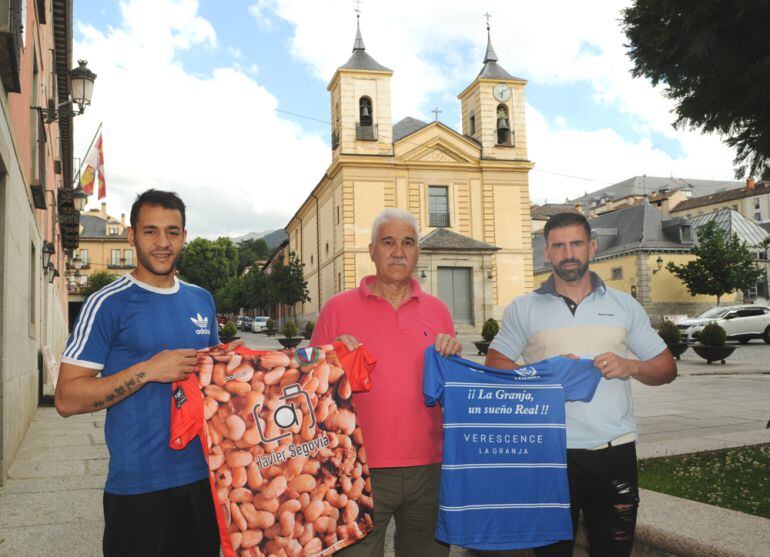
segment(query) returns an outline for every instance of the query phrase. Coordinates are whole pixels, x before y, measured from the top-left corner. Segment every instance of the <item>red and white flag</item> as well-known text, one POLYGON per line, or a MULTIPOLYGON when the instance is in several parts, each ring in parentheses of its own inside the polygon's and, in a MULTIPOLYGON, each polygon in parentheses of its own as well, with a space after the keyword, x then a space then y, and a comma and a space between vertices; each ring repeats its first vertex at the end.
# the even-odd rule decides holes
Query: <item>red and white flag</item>
POLYGON ((84 161, 80 179, 81 185, 84 192, 88 195, 92 195, 94 190, 94 185, 97 179, 97 174, 99 183, 98 190, 98 199, 106 198, 106 181, 104 173, 104 162, 102 134, 100 133, 87 155, 84 161))

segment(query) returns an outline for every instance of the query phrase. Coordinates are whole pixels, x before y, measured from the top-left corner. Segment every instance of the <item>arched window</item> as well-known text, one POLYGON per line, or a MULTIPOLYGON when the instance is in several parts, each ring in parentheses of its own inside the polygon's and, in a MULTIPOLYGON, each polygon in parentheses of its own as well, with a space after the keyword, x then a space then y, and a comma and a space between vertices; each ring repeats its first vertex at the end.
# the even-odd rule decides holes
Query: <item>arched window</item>
POLYGON ((497 145, 511 145, 511 132, 510 121, 507 107, 503 103, 497 106, 497 145))
POLYGON ((475 111, 471 111, 469 117, 469 135, 473 137, 476 133, 476 116, 475 111))
POLYGON ((373 121, 372 100, 367 96, 362 96, 359 101, 359 121, 362 126, 371 126, 373 121))

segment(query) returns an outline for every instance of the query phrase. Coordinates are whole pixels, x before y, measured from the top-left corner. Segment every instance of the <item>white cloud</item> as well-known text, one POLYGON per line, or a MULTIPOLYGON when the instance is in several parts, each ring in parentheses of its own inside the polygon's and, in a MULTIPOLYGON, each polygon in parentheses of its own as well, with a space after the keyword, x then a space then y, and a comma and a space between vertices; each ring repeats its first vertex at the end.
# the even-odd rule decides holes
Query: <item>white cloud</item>
POLYGON ((215 48, 218 42, 213 27, 197 14, 197 3, 191 0, 137 0, 121 4, 122 22, 118 28, 102 30, 80 24, 75 52, 98 73, 93 104, 84 115, 76 118, 76 153, 84 155, 93 132, 103 120, 105 164, 108 181, 108 209, 112 214, 127 213, 136 194, 150 187, 177 191, 189 206, 188 228, 192 237, 199 235, 239 234, 283 226, 318 180, 330 159, 329 149, 319 136, 310 134, 276 115, 277 99, 251 76, 257 72, 256 65, 242 71, 239 66, 217 68, 208 76, 189 75, 178 61, 180 51, 215 48), (299 153, 303 164, 296 164, 299 153))

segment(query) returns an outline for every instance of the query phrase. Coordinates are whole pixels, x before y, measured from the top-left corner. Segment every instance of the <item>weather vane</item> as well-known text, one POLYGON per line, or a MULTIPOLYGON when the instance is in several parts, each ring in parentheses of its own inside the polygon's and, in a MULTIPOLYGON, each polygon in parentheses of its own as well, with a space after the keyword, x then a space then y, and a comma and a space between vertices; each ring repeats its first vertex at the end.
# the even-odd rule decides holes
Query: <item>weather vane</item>
POLYGON ((362 0, 354 0, 354 6, 355 4, 354 11, 356 13, 356 18, 360 18, 362 0))
POLYGON ((493 16, 488 12, 484 14, 485 19, 486 17, 486 22, 487 30, 491 29, 490 28, 490 18, 493 16))

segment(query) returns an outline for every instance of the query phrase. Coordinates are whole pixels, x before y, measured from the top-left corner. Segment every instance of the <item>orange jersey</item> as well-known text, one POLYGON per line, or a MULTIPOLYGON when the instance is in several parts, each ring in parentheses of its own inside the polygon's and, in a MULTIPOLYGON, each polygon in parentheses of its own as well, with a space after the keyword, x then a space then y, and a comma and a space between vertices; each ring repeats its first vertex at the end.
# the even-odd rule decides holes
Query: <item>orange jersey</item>
POLYGON ((340 342, 333 345, 279 352, 257 352, 242 348, 228 351, 224 345, 201 352, 195 374, 173 385, 170 447, 182 448, 196 435, 200 436, 209 467, 224 557, 282 555, 330 555, 362 538, 372 529, 373 502, 366 453, 351 394, 371 387, 370 375, 376 363, 363 346, 349 353, 340 342))

